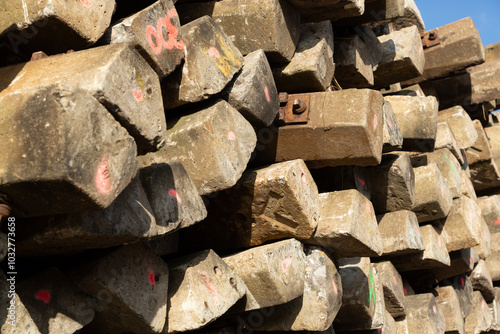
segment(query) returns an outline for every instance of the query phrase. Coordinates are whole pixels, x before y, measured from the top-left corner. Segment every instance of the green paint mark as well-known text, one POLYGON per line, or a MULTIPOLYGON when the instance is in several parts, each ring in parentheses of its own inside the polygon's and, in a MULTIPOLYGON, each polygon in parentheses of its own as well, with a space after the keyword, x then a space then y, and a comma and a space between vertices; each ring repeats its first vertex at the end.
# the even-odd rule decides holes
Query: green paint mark
POLYGON ((370 303, 371 300, 373 295, 373 302, 376 303, 375 286, 374 278, 371 267, 370 265, 369 272, 369 282, 370 286, 369 289, 370 289, 368 302, 370 303))
POLYGON ((445 157, 448 161, 452 169, 456 176, 457 174, 458 176, 458 173, 456 169, 451 160, 452 159, 449 159, 448 155, 445 155, 445 157))

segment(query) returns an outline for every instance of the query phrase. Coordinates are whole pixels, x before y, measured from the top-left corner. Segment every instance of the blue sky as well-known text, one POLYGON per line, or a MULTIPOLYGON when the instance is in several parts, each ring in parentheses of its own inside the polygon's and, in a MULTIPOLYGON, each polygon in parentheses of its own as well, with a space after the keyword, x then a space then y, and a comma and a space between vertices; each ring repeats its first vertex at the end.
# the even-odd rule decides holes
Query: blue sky
POLYGON ((426 26, 426 30, 430 30, 438 27, 466 17, 471 17, 475 24, 480 34, 484 46, 495 43, 500 41, 500 0, 415 0, 416 3, 421 13, 426 26))

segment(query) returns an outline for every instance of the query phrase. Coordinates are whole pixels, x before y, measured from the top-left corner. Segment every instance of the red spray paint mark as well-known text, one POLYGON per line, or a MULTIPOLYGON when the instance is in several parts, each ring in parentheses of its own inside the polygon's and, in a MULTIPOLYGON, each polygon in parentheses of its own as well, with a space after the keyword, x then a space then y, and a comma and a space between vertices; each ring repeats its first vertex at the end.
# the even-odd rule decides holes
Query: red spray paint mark
POLYGON ((423 51, 423 46, 421 46, 419 50, 419 55, 421 55, 423 51))
POLYGON ((111 188, 110 174, 108 164, 108 159, 107 157, 103 157, 98 167, 95 177, 95 182, 97 190, 99 193, 104 195, 108 194, 111 188))
POLYGON ((269 91, 268 87, 266 85, 264 89, 264 90, 266 98, 268 102, 271 102, 269 91))
POLYGON ((374 115, 373 126, 375 130, 378 124, 378 119, 377 115, 374 115))
POLYGON ((283 273, 287 274, 286 273, 288 272, 289 268, 292 263, 292 258, 288 258, 282 261, 282 269, 283 273))
POLYGON ((47 304, 50 301, 51 297, 50 292, 47 291, 42 289, 37 292, 35 296, 37 300, 42 301, 47 304))
POLYGON ((208 54, 212 56, 214 56, 218 58, 220 57, 220 54, 218 50, 213 46, 211 46, 208 51, 208 54))
POLYGON ((148 276, 149 281, 152 286, 156 285, 155 275, 153 271, 149 271, 148 276))
POLYGON ((495 221, 494 225, 496 226, 500 225, 500 218, 499 218, 495 221))
POLYGON ((216 291, 215 287, 210 280, 205 272, 201 272, 200 274, 204 280, 206 285, 216 304, 217 305, 219 304, 219 300, 217 291, 216 291))
POLYGON ((228 139, 232 141, 236 140, 236 136, 234 132, 233 131, 229 131, 227 135, 228 139))
POLYGON ((305 171, 303 166, 299 162, 299 167, 301 171, 301 178, 303 185, 307 185, 307 180, 305 171))
POLYGON ((393 276, 393 280, 394 284, 397 284, 397 280, 395 276, 393 276))
POLYGON ((135 99, 139 102, 143 101, 143 94, 141 90, 135 89, 134 88, 133 94, 135 99))
POLYGON ((366 212, 369 214, 371 213, 371 207, 370 202, 366 202, 365 205, 366 212))
POLYGON ((332 280, 333 290, 336 296, 337 294, 338 296, 338 288, 336 283, 335 280, 332 280))
POLYGON ((484 299, 482 301, 482 306, 481 304, 482 309, 484 309, 486 305, 486 303, 484 299))
POLYGON ((415 231, 419 236, 420 232, 419 229, 415 224, 414 226, 415 231))
POLYGON ((359 177, 357 177, 357 179, 361 184, 364 189, 366 185, 366 182, 362 179, 359 177))
POLYGON ((91 4, 90 0, 80 0, 81 3, 86 7, 90 7, 91 5, 91 4))
POLYGON ((442 246, 442 241, 441 236, 438 236, 438 242, 439 246, 442 246))
POLYGON ((433 305, 432 309, 433 311, 433 313, 437 313, 437 310, 436 305, 433 305))
POLYGON ((163 46, 161 40, 163 40, 162 36, 160 41, 160 37, 153 26, 149 25, 148 25, 146 29, 146 38, 153 51, 155 54, 159 54, 162 50, 163 46), (153 38, 154 36, 155 40, 153 43, 153 41, 152 36, 153 38))
POLYGON ((174 17, 178 16, 176 9, 174 8, 167 13, 166 17, 160 18, 157 22, 157 28, 155 29, 152 25, 148 25, 146 29, 146 38, 154 53, 159 54, 163 48, 170 50, 174 48, 174 47, 181 50, 185 48, 183 41, 179 39, 178 33, 178 29, 172 24, 171 19, 174 17), (167 40, 164 39, 163 29, 167 30, 167 40))
POLYGON ((441 196, 444 197, 445 197, 444 190, 444 188, 441 184, 441 189, 440 187, 441 192, 441 196))
POLYGON ((461 285, 464 286, 465 284, 464 278, 462 276, 461 278, 461 285))
POLYGON ((405 296, 407 295, 407 289, 406 291, 405 287, 403 291, 405 296))
POLYGON ((170 189, 169 191, 169 195, 173 197, 175 197, 178 202, 178 203, 182 203, 180 196, 178 194, 175 189, 170 189))
POLYGON ((472 261, 471 257, 470 256, 468 260, 470 264, 472 261))

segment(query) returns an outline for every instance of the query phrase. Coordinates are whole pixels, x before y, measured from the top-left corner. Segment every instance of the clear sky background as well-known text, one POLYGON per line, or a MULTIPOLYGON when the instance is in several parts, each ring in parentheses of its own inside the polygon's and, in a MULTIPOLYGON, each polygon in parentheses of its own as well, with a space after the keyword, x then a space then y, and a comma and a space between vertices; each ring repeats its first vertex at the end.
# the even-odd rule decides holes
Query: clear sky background
POLYGON ((416 3, 421 13, 427 30, 433 29, 461 19, 467 17, 471 17, 477 28, 481 37, 484 46, 498 42, 500 42, 500 0, 415 0, 416 3))

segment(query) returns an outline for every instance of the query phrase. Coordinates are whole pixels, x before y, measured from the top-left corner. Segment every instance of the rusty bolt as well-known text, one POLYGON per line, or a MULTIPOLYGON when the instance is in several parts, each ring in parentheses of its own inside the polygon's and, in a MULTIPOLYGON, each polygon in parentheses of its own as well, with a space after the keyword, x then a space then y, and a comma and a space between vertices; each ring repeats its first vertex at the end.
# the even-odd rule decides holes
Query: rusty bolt
POLYGON ((279 94, 279 100, 281 105, 283 105, 287 103, 288 101, 288 94, 286 92, 282 92, 280 93, 279 94))
POLYGON ((431 40, 435 40, 437 37, 437 35, 435 31, 431 31, 430 33, 429 31, 429 35, 428 39, 431 40))
POLYGON ((296 114, 301 114, 306 111, 307 107, 306 103, 301 99, 295 99, 293 103, 293 113, 296 114))

